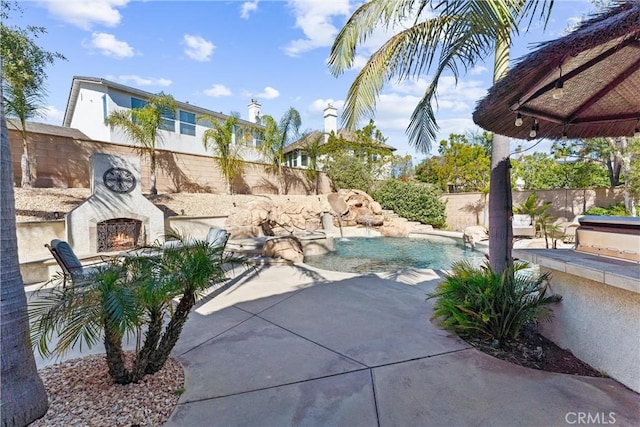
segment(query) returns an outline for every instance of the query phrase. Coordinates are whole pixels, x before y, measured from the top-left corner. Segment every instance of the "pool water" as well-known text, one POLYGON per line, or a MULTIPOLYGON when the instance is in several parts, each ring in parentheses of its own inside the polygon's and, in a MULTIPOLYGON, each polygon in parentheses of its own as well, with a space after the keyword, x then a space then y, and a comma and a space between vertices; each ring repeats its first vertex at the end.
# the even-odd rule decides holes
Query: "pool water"
POLYGON ((369 238, 365 237, 351 237, 347 239, 335 239, 336 251, 323 255, 305 257, 304 262, 312 266, 328 270, 346 272, 361 273, 391 271, 406 268, 448 269, 454 262, 467 259, 475 263, 484 260, 484 255, 479 252, 454 243, 435 242, 420 238, 416 239, 404 238, 382 237, 369 238))

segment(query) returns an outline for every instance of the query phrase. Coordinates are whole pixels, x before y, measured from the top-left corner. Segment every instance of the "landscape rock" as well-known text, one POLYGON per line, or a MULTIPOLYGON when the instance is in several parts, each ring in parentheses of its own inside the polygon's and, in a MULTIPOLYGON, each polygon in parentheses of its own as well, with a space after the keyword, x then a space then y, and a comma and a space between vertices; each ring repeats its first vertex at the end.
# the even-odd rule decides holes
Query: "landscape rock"
POLYGON ((295 263, 302 263, 304 259, 304 253, 301 242, 294 236, 284 236, 269 239, 266 241, 263 247, 262 255, 266 257, 277 258, 283 259, 295 263))
POLYGON ((470 226, 465 229, 463 235, 463 241, 466 247, 475 248, 478 242, 488 239, 487 230, 482 226, 470 226))

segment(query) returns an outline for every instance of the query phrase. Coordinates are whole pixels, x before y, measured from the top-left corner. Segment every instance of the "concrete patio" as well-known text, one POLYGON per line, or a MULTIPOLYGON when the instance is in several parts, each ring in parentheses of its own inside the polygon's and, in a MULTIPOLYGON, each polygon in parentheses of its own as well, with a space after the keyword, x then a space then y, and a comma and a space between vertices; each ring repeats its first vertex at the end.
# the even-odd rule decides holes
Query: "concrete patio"
POLYGON ((395 273, 360 276, 317 270, 304 265, 267 265, 254 270, 237 270, 233 285, 215 298, 205 299, 191 316, 173 353, 185 368, 185 391, 166 426, 253 426, 320 425, 367 426, 467 425, 528 426, 577 424, 579 419, 597 424, 640 425, 640 396, 611 379, 582 377, 538 371, 516 366, 481 353, 430 321, 432 301, 425 302, 425 294, 434 289, 440 278, 433 270, 408 270, 395 273))

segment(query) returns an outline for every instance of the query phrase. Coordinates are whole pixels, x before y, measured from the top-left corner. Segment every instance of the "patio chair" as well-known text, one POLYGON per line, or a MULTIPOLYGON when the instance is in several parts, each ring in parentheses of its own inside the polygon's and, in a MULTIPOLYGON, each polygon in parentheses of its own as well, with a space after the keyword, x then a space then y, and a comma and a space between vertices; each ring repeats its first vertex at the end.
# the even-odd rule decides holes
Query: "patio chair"
POLYGON ((57 239, 53 239, 50 244, 46 244, 44 245, 51 253, 63 271, 63 286, 66 286, 67 279, 73 283, 74 281, 88 278, 92 274, 96 271, 94 266, 102 263, 100 262, 88 265, 83 265, 72 249, 68 242, 57 239))
POLYGON ((513 237, 535 237, 535 226, 530 215, 522 214, 513 214, 513 237))
MULTIPOLYGON (((208 232, 207 236, 204 240, 215 247, 224 247, 229 239, 229 234, 226 230, 214 227, 211 227, 208 232)), ((195 241, 203 239, 200 239, 189 238, 182 241, 178 240, 168 240, 163 243, 162 248, 165 249, 170 249, 182 247, 184 245, 188 246, 193 245, 195 241)))
POLYGON ((214 247, 220 247, 224 248, 230 236, 230 234, 224 229, 217 228, 211 227, 208 232, 206 240, 214 247))

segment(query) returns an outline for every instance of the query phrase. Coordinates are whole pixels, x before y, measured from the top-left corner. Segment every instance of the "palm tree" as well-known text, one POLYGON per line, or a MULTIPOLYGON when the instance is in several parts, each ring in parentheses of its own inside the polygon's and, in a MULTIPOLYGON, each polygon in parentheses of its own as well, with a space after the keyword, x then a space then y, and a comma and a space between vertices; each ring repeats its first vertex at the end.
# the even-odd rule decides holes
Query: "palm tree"
POLYGON ((10 84, 5 80, 6 85, 5 92, 7 95, 5 99, 7 115, 17 117, 20 122, 20 130, 22 138, 23 148, 23 153, 21 159, 21 184, 22 188, 31 188, 32 184, 32 179, 31 166, 28 142, 28 136, 26 128, 26 121, 35 117, 42 116, 39 109, 41 108, 44 94, 42 89, 34 88, 17 84, 10 84))
MULTIPOLYGON (((28 336, 27 302, 22 279, 19 268, 17 245, 13 183, 13 172, 9 140, 4 113, 4 102, 1 103, 0 112, 1 136, 0 141, 0 225, 0 251, 1 255, 0 260, 0 349, 1 353, 0 392, 0 425, 26 425, 41 417, 47 412, 48 406, 47 394, 38 373, 28 336)), ((2 88, 0 84, 0 99, 2 99, 2 88)))
POLYGON ((269 164, 271 172, 276 175, 278 182, 278 194, 285 194, 284 170, 283 169, 285 160, 284 149, 293 138, 297 137, 301 122, 300 114, 295 108, 291 107, 281 119, 278 124, 273 117, 266 115, 262 117, 262 123, 265 128, 263 132, 263 141, 259 148, 259 150, 269 164))
POLYGON ((53 279, 54 287, 31 305, 29 316, 33 319, 32 340, 43 356, 61 355, 78 343, 85 344, 90 348, 100 340, 102 334, 109 374, 117 384, 126 384, 140 381, 145 375, 157 373, 164 365, 179 337, 190 312, 200 296, 207 288, 226 281, 223 263, 240 261, 223 255, 224 248, 215 242, 203 241, 189 241, 176 234, 170 234, 169 238, 177 240, 178 244, 170 248, 164 248, 160 245, 149 248, 140 256, 127 257, 122 264, 116 260, 96 269, 87 280, 75 281, 73 286, 64 286, 61 276, 53 279), (126 366, 122 344, 123 338, 128 334, 139 334, 143 327, 146 331, 143 344, 137 351, 131 369, 126 366), (51 335, 54 331, 60 333, 60 338, 53 348, 49 348, 51 335))
POLYGON ((45 84, 46 76, 45 70, 47 65, 54 63, 56 59, 67 60, 61 53, 45 51, 35 43, 35 39, 46 32, 46 28, 30 26, 25 29, 4 25, 11 10, 21 10, 17 6, 3 0, 0 3, 0 54, 3 62, 2 73, 2 82, 5 106, 7 115, 16 117, 20 120, 23 145, 23 154, 21 160, 21 184, 23 188, 30 188, 32 184, 31 168, 26 127, 26 121, 39 115, 39 108, 43 106, 43 101, 46 94, 45 84))
POLYGON ((233 187, 232 185, 234 178, 241 175, 243 171, 244 163, 241 156, 243 144, 238 141, 234 142, 234 135, 238 125, 238 119, 235 115, 231 115, 223 122, 216 118, 211 116, 202 116, 201 118, 211 123, 212 127, 204 132, 202 141, 205 149, 213 151, 215 161, 216 161, 227 184, 226 194, 232 194, 233 187))
MULTIPOLYGON (((371 56, 350 87, 343 113, 343 118, 347 127, 354 128, 361 117, 374 112, 377 98, 385 82, 413 78, 432 71, 433 77, 422 98, 414 110, 407 132, 411 142, 419 151, 428 152, 438 130, 432 103, 435 99, 439 80, 445 70, 449 70, 457 80, 461 70, 467 70, 493 52, 495 56, 494 80, 499 79, 507 71, 511 33, 517 33, 519 24, 529 17, 529 24, 539 10, 541 19, 547 20, 553 2, 545 0, 456 0, 437 2, 425 0, 371 0, 357 9, 339 33, 333 45, 329 61, 332 73, 337 76, 353 66, 357 46, 363 44, 377 27, 402 28, 371 56)), ((490 256, 492 269, 500 274, 511 265, 512 230, 510 224, 512 206, 509 167, 509 138, 495 135, 492 146, 490 205, 490 256)))
POLYGON ((150 194, 157 195, 156 180, 156 148, 158 143, 162 141, 162 135, 158 132, 162 127, 163 122, 165 118, 175 116, 175 112, 177 108, 176 102, 172 96, 161 93, 150 98, 143 107, 124 110, 113 111, 107 118, 106 122, 112 128, 118 128, 124 133, 126 137, 139 144, 138 148, 141 154, 147 154, 150 159, 150 194))
POLYGON ((320 150, 324 140, 324 135, 319 132, 315 133, 312 133, 307 136, 303 149, 303 153, 307 156, 308 160, 307 168, 305 172, 307 179, 312 182, 314 187, 314 194, 318 195, 320 174, 319 169, 319 159, 321 155, 320 150))

